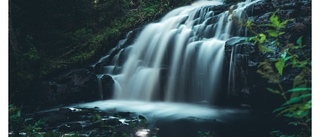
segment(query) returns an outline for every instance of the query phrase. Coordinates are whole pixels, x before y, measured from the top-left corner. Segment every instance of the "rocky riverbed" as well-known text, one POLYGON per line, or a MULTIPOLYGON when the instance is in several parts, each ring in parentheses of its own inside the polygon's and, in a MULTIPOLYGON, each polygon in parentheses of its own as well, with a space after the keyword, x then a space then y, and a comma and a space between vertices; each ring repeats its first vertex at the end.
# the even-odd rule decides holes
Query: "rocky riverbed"
POLYGON ((17 136, 18 134, 21 136, 56 136, 89 137, 106 137, 129 136, 142 136, 143 134, 147 134, 151 135, 156 134, 157 129, 147 129, 147 121, 145 117, 131 112, 121 112, 111 111, 107 112, 99 110, 99 108, 71 108, 63 107, 45 111, 22 115, 20 119, 19 123, 25 125, 20 127, 19 132, 10 131, 9 136, 17 136))
POLYGON ((15 119, 11 119, 9 136, 39 136, 52 137, 61 136, 84 137, 199 137, 214 137, 237 136, 267 136, 273 123, 267 115, 256 113, 247 108, 218 108, 212 107, 202 104, 164 103, 159 103, 127 101, 116 101, 110 100, 108 101, 101 101, 75 105, 60 107, 28 114, 21 113, 21 115, 15 119))

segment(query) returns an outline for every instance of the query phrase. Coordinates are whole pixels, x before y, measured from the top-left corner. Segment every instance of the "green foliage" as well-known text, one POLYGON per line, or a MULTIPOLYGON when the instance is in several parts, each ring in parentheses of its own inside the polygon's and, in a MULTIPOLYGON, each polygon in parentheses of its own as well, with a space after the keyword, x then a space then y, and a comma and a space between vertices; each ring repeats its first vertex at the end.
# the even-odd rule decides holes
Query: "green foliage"
MULTIPOLYGON (((269 27, 265 30, 263 31, 267 32, 267 34, 261 33, 249 38, 248 40, 250 41, 254 41, 255 44, 257 44, 258 48, 261 53, 274 52, 274 50, 267 47, 266 46, 267 44, 279 46, 278 37, 284 34, 285 33, 280 30, 284 28, 289 20, 282 21, 279 21, 279 17, 275 14, 279 11, 274 12, 272 15, 269 19, 270 23, 268 24, 257 25, 257 27, 269 27), (267 39, 271 38, 269 39, 275 39, 274 41, 270 41, 267 39)), ((251 20, 247 20, 246 23, 246 27, 252 30, 254 33, 253 28, 254 25, 251 20)), ((282 73, 281 66, 283 65, 283 61, 282 61, 278 63, 279 67, 278 71, 281 73, 282 73)))
POLYGON ((306 88, 300 87, 302 88, 297 88, 289 89, 288 92, 296 92, 307 91, 311 91, 311 88, 306 88))
POLYGON ((251 37, 247 40, 252 41, 254 41, 254 44, 257 44, 258 46, 259 51, 263 53, 269 52, 273 52, 274 50, 271 49, 266 47, 267 46, 262 45, 267 41, 266 36, 266 35, 261 33, 257 35, 258 36, 251 37))
POLYGON ((276 37, 280 36, 278 34, 282 35, 283 33, 284 35, 284 32, 280 32, 280 28, 281 29, 285 28, 288 21, 289 20, 282 21, 284 22, 279 21, 279 17, 275 14, 280 10, 277 10, 269 19, 271 23, 272 24, 265 24, 262 26, 268 26, 273 28, 274 29, 265 30, 268 32, 271 37, 276 37), (272 32, 271 35, 270 34, 269 32, 272 32), (275 33, 277 34, 274 34, 275 33))
MULTIPOLYGON (((289 121, 287 125, 300 127, 301 131, 297 131, 295 135, 289 135, 280 131, 281 130, 275 130, 269 133, 272 136, 297 136, 304 135, 310 136, 311 115, 311 109, 312 105, 311 96, 311 61, 310 57, 305 56, 303 50, 302 37, 298 38, 295 43, 291 43, 287 41, 279 41, 281 35, 286 33, 281 31, 286 27, 288 20, 280 21, 278 16, 276 15, 277 11, 270 17, 270 23, 266 24, 260 25, 260 27, 267 27, 265 31, 267 34, 261 33, 247 40, 252 41, 258 46, 258 48, 263 55, 269 52, 273 52, 273 50, 268 49, 265 45, 272 45, 278 48, 280 51, 277 58, 267 59, 259 64, 257 72, 264 78, 268 79, 268 82, 278 85, 278 88, 267 88, 267 91, 278 95, 283 98, 284 102, 281 106, 273 111, 277 117, 285 117, 289 121), (294 76, 292 83, 292 87, 288 89, 283 87, 283 77, 288 77, 286 73, 290 68, 294 69, 300 72, 294 76)), ((253 27, 252 21, 247 21, 245 25, 249 28, 253 27)))
POLYGON ((88 51, 77 54, 71 58, 70 59, 71 62, 78 62, 79 64, 82 63, 82 64, 86 63, 86 61, 92 57, 95 53, 95 52, 93 49, 92 51, 88 51))
POLYGON ((44 135, 41 133, 40 132, 42 128, 41 127, 46 122, 42 119, 41 119, 35 122, 31 122, 33 121, 29 119, 23 119, 22 117, 22 113, 21 108, 11 104, 10 106, 9 104, 9 131, 12 131, 14 135, 15 134, 23 133, 27 135, 28 136, 32 136, 41 137, 44 135))
POLYGON ((20 129, 16 128, 20 125, 21 117, 21 107, 18 107, 11 104, 10 106, 9 104, 9 130, 11 130, 15 132, 16 132, 20 129))
POLYGON ((86 41, 87 39, 91 38, 93 34, 92 29, 86 28, 82 28, 78 30, 77 29, 74 33, 73 31, 72 37, 72 41, 75 43, 73 44, 81 44, 81 43, 86 41))
POLYGON ((276 72, 275 71, 273 66, 273 62, 269 61, 270 60, 266 60, 264 61, 259 63, 259 64, 258 68, 257 73, 261 74, 262 78, 264 78, 268 79, 268 82, 271 83, 279 83, 280 79, 280 74, 276 72))
POLYGON ((123 132, 122 135, 122 137, 131 137, 130 134, 123 132))
POLYGON ((198 136, 201 137, 213 137, 212 133, 209 131, 201 132, 203 131, 198 131, 198 136))
MULTIPOLYGON (((38 137, 80 137, 79 133, 75 132, 65 133, 63 134, 57 131, 47 131, 43 129, 46 123, 46 119, 40 119, 36 120, 33 118, 27 118, 23 117, 24 113, 21 111, 22 107, 18 107, 14 105, 10 104, 12 105, 9 105, 9 136, 19 136, 38 137)), ((101 120, 102 122, 101 116, 97 115, 94 115, 93 119, 96 120, 101 120)))
POLYGON ((275 66, 279 74, 282 75, 283 73, 283 69, 285 66, 285 60, 284 59, 280 59, 279 61, 275 63, 275 66))
POLYGON ((40 59, 40 56, 37 50, 33 45, 27 52, 23 54, 24 58, 25 58, 31 61, 36 61, 40 59))
POLYGON ((42 137, 43 135, 43 133, 40 133, 41 129, 42 129, 41 127, 44 123, 45 125, 45 121, 41 119, 35 122, 36 123, 28 124, 23 124, 22 126, 22 130, 21 128, 20 132, 25 133, 26 133, 27 136, 37 136, 41 137, 40 136, 42 137))

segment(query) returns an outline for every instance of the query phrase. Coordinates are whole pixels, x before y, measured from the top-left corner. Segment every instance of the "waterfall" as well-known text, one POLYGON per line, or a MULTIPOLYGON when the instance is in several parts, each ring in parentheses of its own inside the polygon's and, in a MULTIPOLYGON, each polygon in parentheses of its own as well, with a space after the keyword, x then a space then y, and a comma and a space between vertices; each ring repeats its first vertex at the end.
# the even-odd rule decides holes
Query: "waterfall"
POLYGON ((226 41, 230 38, 236 36, 244 35, 240 23, 245 18, 244 9, 256 2, 255 1, 247 0, 231 7, 224 12, 215 12, 215 7, 222 6, 222 0, 208 1, 203 0, 195 2, 191 5, 178 8, 170 12, 166 15, 158 22, 146 25, 132 44, 123 46, 127 39, 120 41, 117 47, 110 51, 109 54, 99 60, 98 63, 108 60, 112 62, 104 67, 103 73, 112 77, 115 82, 114 87, 114 99, 125 100, 142 100, 147 101, 158 100, 176 102, 213 102, 222 83, 221 77, 222 77, 224 54, 224 46, 226 41), (110 58, 110 54, 115 54, 116 51, 116 55, 110 58))

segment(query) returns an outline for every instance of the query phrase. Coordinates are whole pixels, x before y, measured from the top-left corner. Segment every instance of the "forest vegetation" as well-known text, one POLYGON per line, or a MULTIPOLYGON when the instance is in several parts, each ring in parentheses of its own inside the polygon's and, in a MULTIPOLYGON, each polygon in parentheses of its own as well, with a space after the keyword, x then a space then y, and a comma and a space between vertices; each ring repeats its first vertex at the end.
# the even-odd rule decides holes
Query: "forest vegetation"
POLYGON ((27 1, 23 0, 10 0, 9 3, 9 77, 9 101, 17 103, 20 102, 18 98, 31 93, 31 86, 36 84, 37 81, 40 81, 67 69, 78 67, 85 67, 92 63, 112 48, 116 46, 118 41, 123 38, 129 31, 156 20, 169 11, 179 6, 190 4, 194 0, 90 0, 31 0, 27 1))

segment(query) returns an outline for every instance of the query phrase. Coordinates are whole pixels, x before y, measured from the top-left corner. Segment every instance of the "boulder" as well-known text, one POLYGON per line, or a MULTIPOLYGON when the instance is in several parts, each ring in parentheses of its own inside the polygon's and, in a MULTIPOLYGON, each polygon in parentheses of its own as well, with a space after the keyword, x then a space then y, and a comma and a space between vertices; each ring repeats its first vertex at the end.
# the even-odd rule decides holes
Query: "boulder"
POLYGON ((67 104, 83 102, 94 101, 99 99, 99 95, 98 84, 96 75, 88 70, 83 68, 84 69, 74 69, 62 74, 55 77, 51 80, 42 82, 33 88, 36 91, 35 98, 38 105, 43 106, 50 106, 54 105, 67 104))

